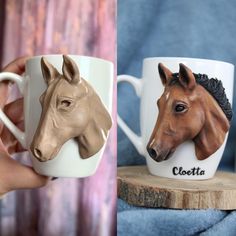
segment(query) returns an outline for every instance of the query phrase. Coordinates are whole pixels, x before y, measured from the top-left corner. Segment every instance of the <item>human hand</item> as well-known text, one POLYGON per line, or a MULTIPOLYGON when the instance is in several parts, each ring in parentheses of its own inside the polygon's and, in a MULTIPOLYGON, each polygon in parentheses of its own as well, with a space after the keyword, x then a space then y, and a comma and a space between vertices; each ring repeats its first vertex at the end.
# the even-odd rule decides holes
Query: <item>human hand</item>
MULTIPOLYGON (((20 144, 5 126, 4 126, 0 120, 0 196, 10 191, 18 189, 33 188, 37 188, 46 185, 50 178, 37 174, 33 169, 33 168, 22 164, 12 159, 10 155, 15 153, 25 151, 20 144)), ((9 82, 5 81, 0 83, 0 106, 6 114, 10 119, 18 128, 23 129, 23 100, 22 98, 15 101, 6 105, 7 99, 8 98, 9 82)), ((21 57, 12 62, 5 67, 1 72, 12 72, 18 74, 22 74, 25 70, 25 63, 28 57, 21 57)))

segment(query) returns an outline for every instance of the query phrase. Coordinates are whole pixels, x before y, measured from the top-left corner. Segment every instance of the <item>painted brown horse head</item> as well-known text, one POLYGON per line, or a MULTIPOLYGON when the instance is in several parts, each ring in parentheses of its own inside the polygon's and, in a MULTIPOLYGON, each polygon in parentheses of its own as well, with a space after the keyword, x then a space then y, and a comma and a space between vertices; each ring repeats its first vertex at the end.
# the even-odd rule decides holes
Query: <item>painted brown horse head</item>
POLYGON ((46 161, 54 158, 64 143, 73 137, 78 143, 80 156, 83 158, 91 157, 101 149, 105 142, 110 128, 112 124, 111 118, 98 95, 96 93, 90 84, 80 76, 79 70, 75 62, 67 56, 63 56, 63 60, 62 75, 44 58, 41 59, 41 65, 43 76, 48 86, 45 92, 41 95, 40 100, 42 111, 39 123, 31 145, 31 151, 36 158, 40 161, 46 161))
POLYGON ((222 109, 212 95, 201 85, 197 82, 195 76, 190 69, 183 64, 180 64, 178 76, 172 72, 162 64, 160 63, 158 67, 161 80, 165 88, 163 94, 157 102, 159 113, 155 126, 147 146, 147 150, 152 159, 158 162, 169 159, 179 145, 188 140, 193 140, 195 146, 195 150, 198 160, 204 160, 216 151, 221 146, 224 141, 226 134, 229 129, 230 123, 222 109))

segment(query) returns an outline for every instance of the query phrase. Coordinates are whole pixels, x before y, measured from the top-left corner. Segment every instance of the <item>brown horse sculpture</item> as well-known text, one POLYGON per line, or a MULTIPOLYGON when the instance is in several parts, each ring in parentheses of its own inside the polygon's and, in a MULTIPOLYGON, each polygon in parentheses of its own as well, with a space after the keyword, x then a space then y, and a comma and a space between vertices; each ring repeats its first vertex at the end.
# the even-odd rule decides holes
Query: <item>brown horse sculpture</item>
POLYGON ((193 74, 192 71, 183 64, 180 64, 179 73, 173 73, 161 63, 158 66, 161 80, 165 88, 163 94, 157 102, 159 113, 155 126, 147 146, 147 150, 152 159, 158 162, 169 159, 177 147, 182 143, 188 140, 192 140, 195 145, 195 150, 198 160, 203 160, 207 158, 217 150, 222 144, 229 129, 232 116, 232 111, 231 106, 227 98, 221 81, 216 79, 210 79, 205 75, 197 74, 193 74))
POLYGON ((109 130, 112 124, 111 118, 98 95, 89 83, 80 76, 79 70, 75 62, 67 56, 63 56, 63 68, 62 66, 63 76, 44 58, 41 59, 41 65, 43 76, 48 86, 45 92, 41 95, 40 100, 42 107, 42 111, 39 123, 31 145, 31 151, 36 158, 40 161, 46 161, 54 158, 64 143, 73 137, 78 143, 79 151, 81 158, 89 158, 99 151, 105 143, 109 130))

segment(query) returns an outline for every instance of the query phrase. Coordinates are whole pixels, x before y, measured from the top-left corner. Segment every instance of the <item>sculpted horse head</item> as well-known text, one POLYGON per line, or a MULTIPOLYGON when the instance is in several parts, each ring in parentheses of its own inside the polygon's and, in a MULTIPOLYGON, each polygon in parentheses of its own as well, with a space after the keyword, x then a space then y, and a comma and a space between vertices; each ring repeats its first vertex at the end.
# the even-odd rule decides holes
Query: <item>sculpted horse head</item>
POLYGON ((232 116, 231 106, 224 91, 221 81, 214 79, 208 79, 206 75, 197 74, 193 74, 191 70, 183 64, 180 64, 179 73, 173 74, 170 70, 160 63, 158 67, 161 80, 165 88, 164 92, 157 102, 159 113, 155 126, 147 146, 147 150, 152 159, 158 162, 169 159, 179 145, 188 140, 192 140, 195 145, 195 152, 198 160, 203 160, 207 158, 217 150, 222 144, 229 129, 232 116))
POLYGON ((53 159, 57 154, 60 149, 65 142, 73 138, 77 141, 81 158, 88 158, 92 156, 100 150, 104 144, 107 138, 108 132, 111 127, 112 123, 111 117, 97 94, 90 84, 80 76, 80 72, 75 62, 67 56, 63 56, 63 64, 62 68, 63 74, 61 74, 44 58, 41 59, 41 67, 43 76, 48 86, 45 92, 41 95, 40 100, 42 111, 39 123, 32 142, 31 145, 31 151, 36 158, 40 161, 45 161, 53 159))

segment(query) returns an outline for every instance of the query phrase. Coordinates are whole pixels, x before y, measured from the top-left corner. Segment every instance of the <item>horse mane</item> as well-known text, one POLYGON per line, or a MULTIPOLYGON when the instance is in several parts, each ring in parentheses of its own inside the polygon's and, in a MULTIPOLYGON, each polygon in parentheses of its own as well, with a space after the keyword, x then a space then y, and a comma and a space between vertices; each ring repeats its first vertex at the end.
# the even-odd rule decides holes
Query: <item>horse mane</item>
MULTIPOLYGON (((218 78, 211 78, 210 80, 206 74, 197 74, 193 73, 197 83, 206 89, 212 96, 217 102, 226 116, 229 121, 233 120, 232 119, 233 113, 231 105, 227 97, 225 92, 225 88, 223 86, 222 81, 217 79, 218 78)), ((173 79, 172 79, 169 85, 172 85, 178 83, 179 85, 179 73, 174 73, 171 75, 175 78, 173 79)))

